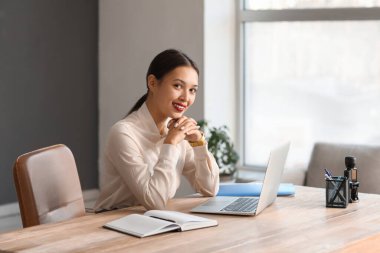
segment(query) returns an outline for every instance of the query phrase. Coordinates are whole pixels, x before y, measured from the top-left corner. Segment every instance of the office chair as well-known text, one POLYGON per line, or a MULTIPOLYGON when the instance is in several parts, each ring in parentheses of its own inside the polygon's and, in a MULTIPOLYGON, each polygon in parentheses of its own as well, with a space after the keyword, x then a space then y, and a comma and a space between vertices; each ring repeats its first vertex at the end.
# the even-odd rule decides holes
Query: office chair
POLYGON ((359 192, 372 193, 380 194, 380 146, 359 145, 347 144, 325 143, 315 143, 309 164, 306 174, 306 186, 319 187, 323 188, 326 186, 323 169, 326 168, 330 170, 334 176, 343 176, 343 172, 345 169, 345 156, 352 156, 356 157, 356 166, 358 170, 358 180, 360 183, 359 192))
POLYGON ((69 148, 61 144, 56 145, 36 150, 25 154, 18 157, 13 168, 13 173, 20 209, 23 226, 23 228, 41 224, 58 222, 76 217, 85 215, 85 210, 82 192, 76 165, 73 155, 69 148))

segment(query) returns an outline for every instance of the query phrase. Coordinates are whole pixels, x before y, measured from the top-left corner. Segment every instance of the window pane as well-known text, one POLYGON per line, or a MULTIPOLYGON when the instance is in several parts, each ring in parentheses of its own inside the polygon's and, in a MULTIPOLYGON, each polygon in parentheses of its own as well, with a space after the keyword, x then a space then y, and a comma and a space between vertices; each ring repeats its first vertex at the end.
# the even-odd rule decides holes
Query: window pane
POLYGON ((349 143, 380 144, 380 21, 323 21, 319 22, 290 22, 246 23, 245 29, 245 163, 251 165, 265 165, 270 148, 289 138, 293 143, 288 158, 288 166, 304 166, 307 162, 314 142, 321 141, 349 143))
POLYGON ((245 0, 245 9, 254 10, 279 9, 297 9, 320 8, 344 8, 367 7, 380 7, 380 0, 245 0))

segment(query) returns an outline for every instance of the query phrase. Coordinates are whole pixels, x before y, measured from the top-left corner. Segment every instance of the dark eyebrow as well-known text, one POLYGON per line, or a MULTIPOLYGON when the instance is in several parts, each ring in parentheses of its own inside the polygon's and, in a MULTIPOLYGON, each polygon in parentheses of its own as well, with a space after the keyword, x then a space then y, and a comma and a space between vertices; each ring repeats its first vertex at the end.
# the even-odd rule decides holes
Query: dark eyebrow
MULTIPOLYGON (((175 79, 172 81, 178 81, 185 85, 186 85, 186 82, 180 79, 175 79)), ((196 84, 194 85, 192 86, 194 87, 198 87, 198 85, 196 84)))
POLYGON ((180 79, 175 79, 172 81, 178 81, 184 84, 186 83, 182 80, 180 79))

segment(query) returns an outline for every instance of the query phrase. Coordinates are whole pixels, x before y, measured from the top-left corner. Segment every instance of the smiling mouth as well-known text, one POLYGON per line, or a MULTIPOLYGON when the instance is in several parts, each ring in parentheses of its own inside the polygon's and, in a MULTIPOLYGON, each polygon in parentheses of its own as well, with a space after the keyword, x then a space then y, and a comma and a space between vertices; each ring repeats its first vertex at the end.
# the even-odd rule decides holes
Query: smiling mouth
POLYGON ((177 103, 173 103, 174 108, 178 111, 181 112, 185 110, 186 108, 186 106, 182 104, 177 103))

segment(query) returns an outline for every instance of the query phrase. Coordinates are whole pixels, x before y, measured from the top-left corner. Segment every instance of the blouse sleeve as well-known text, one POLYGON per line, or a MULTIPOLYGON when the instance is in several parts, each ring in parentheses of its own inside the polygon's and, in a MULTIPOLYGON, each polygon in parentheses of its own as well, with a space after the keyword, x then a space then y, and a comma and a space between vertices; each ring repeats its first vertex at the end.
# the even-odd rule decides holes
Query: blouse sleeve
POLYGON ((158 161, 153 168, 154 172, 152 176, 149 171, 148 164, 144 162, 143 155, 134 139, 126 133, 122 131, 114 131, 109 138, 108 146, 106 154, 111 162, 118 172, 126 185, 141 204, 148 209, 164 209, 171 193, 169 187, 176 177, 175 171, 175 167, 179 157, 179 151, 175 145, 163 144, 158 159, 158 161))
POLYGON ((217 194, 219 187, 219 168, 212 154, 208 150, 206 145, 196 147, 192 148, 189 144, 187 146, 186 157, 183 174, 189 181, 196 191, 200 193, 205 196, 214 196, 217 194))

